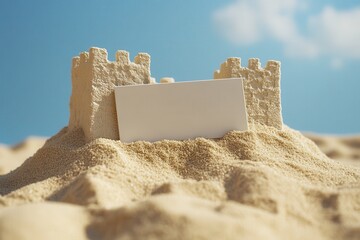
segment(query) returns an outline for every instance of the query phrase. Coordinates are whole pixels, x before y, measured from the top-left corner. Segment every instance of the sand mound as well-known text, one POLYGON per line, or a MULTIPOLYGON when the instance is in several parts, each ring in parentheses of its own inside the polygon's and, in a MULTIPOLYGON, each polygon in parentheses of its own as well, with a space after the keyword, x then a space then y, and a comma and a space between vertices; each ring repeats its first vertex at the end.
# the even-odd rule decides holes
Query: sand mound
POLYGON ((0 239, 67 239, 86 239, 86 234, 84 230, 88 222, 88 215, 83 208, 72 205, 49 203, 36 203, 38 204, 24 205, 17 207, 11 207, 0 211, 0 239), (63 231, 65 227, 67 231, 63 231))
POLYGON ((360 164, 360 136, 338 136, 322 135, 318 135, 307 133, 304 135, 309 138, 315 142, 319 147, 328 157, 339 160, 346 161, 353 164, 360 164))
POLYGON ((298 132, 287 128, 281 131, 272 128, 258 127, 256 131, 230 132, 220 139, 207 139, 201 138, 185 141, 160 141, 155 143, 141 142, 127 144, 107 139, 99 139, 86 143, 81 130, 70 131, 66 128, 53 137, 32 157, 26 160, 22 166, 6 175, 0 176, 0 204, 4 206, 0 212, 0 232, 6 236, 16 236, 20 239, 27 239, 25 235, 16 235, 17 228, 10 229, 9 222, 19 222, 19 228, 31 221, 37 239, 56 239, 46 235, 47 227, 54 220, 53 229, 58 239, 112 239, 121 237, 127 239, 213 239, 360 239, 360 168, 327 158, 314 143, 298 132), (50 212, 48 217, 41 215, 41 205, 50 212), (35 220, 27 219, 27 214, 34 214, 35 220), (41 217, 35 214, 39 209, 41 217))
POLYGON ((18 144, 10 147, 5 145, 0 145, 0 174, 4 174, 7 173, 21 165, 26 159, 30 157, 40 148, 45 144, 46 138, 40 137, 30 137, 18 144))

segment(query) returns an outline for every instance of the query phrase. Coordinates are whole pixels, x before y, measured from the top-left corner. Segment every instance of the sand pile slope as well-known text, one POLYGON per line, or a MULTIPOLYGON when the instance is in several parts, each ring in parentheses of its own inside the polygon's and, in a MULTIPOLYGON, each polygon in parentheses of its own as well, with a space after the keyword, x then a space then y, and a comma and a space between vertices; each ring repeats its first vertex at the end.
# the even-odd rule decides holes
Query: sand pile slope
POLYGON ((40 148, 45 144, 46 138, 42 137, 30 137, 18 144, 10 147, 5 145, 0 145, 0 174, 4 174, 7 173, 21 165, 27 158, 31 156, 40 148))
POLYGON ((70 131, 66 128, 50 139, 33 157, 26 160, 22 166, 6 175, 0 176, 0 194, 0 239, 30 239, 30 235, 25 233, 31 229, 31 239, 112 239, 116 238, 135 239, 233 239, 360 239, 360 168, 327 158, 314 143, 296 131, 286 128, 282 131, 271 128, 259 128, 255 131, 230 132, 220 139, 213 140, 201 138, 185 141, 160 141, 155 143, 139 142, 128 144, 106 139, 98 139, 86 144, 81 130, 70 131))
POLYGON ((306 133, 305 136, 309 138, 316 143, 321 150, 330 158, 345 161, 349 163, 356 164, 360 164, 360 136, 342 136, 320 135, 310 133, 306 133))

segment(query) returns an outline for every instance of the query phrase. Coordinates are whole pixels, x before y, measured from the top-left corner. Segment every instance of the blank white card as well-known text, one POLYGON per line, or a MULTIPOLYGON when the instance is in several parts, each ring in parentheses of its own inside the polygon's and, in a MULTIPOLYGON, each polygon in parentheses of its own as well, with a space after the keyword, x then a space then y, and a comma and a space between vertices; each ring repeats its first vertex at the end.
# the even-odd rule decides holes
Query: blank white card
POLYGON ((218 138, 232 130, 244 131, 248 129, 246 109, 242 79, 235 78, 231 79, 211 80, 170 83, 121 86, 115 87, 116 112, 117 111, 119 135, 121 141, 126 143, 141 140, 152 142, 165 139, 172 140, 181 140, 190 139, 198 137, 213 138, 218 138))

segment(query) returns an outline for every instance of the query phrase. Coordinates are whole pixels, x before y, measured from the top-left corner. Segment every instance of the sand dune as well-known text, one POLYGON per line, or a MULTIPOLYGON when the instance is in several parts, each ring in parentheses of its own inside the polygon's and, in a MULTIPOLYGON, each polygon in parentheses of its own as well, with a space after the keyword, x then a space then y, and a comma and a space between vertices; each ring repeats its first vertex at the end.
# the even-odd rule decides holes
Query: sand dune
POLYGON ((333 159, 345 161, 352 164, 360 164, 360 136, 341 136, 325 135, 321 135, 310 133, 305 133, 305 136, 309 138, 317 144, 318 146, 328 157, 333 159))
MULTIPOLYGON (((306 132, 307 133, 303 133, 304 136, 312 140, 320 149, 323 152, 331 159, 340 160, 352 164, 360 164, 360 135, 348 136, 322 135, 319 134, 306 132)), ((29 137, 20 143, 16 145, 12 146, 0 145, 0 174, 5 174, 18 167, 28 158, 32 156, 35 152, 43 146, 47 139, 43 137, 29 137)))
POLYGON ((127 144, 107 139, 99 139, 86 143, 81 130, 70 131, 65 128, 46 142, 44 146, 15 170, 0 177, 0 239, 217 239, 360 239, 360 167, 328 158, 315 144, 300 133, 288 128, 281 131, 272 128, 258 127, 256 131, 238 132, 234 131, 227 134, 222 138, 213 140, 201 138, 185 141, 160 141, 155 143, 139 142, 127 144))
POLYGON ((42 137, 29 137, 22 142, 14 146, 8 146, 0 144, 0 174, 4 174, 7 173, 21 165, 26 159, 30 157, 40 148, 45 144, 46 138, 42 137))

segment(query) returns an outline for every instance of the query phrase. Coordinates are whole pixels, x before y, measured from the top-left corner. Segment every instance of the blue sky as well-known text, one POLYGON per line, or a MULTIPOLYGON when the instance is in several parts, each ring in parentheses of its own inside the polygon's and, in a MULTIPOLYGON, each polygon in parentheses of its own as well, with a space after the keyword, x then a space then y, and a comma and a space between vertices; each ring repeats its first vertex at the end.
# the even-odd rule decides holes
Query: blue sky
POLYGON ((280 60, 282 64, 282 101, 284 122, 291 127, 300 130, 324 133, 343 134, 360 133, 360 11, 360 1, 249 0, 227 1, 222 0, 172 1, 97 1, 93 0, 81 1, 37 1, 0 0, 0 143, 13 144, 31 135, 51 136, 67 125, 69 114, 69 100, 71 92, 71 80, 70 76, 71 58, 93 46, 103 47, 108 50, 110 60, 114 59, 115 51, 120 48, 129 51, 132 58, 138 52, 148 52, 152 58, 151 68, 152 74, 156 79, 166 76, 173 76, 177 81, 212 78, 213 71, 228 57, 236 56, 241 57, 245 66, 249 57, 259 57, 264 65, 268 59, 280 60))

